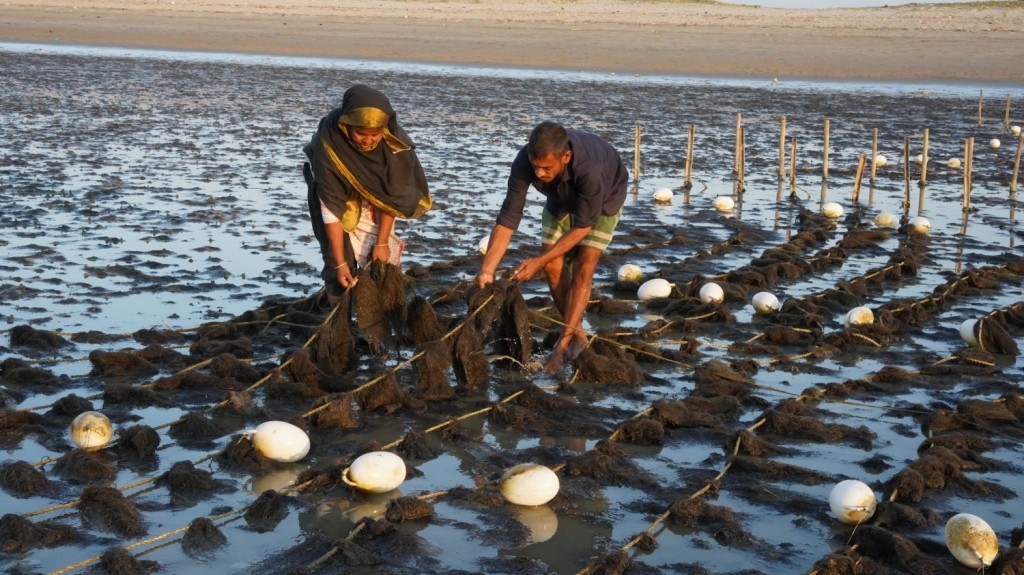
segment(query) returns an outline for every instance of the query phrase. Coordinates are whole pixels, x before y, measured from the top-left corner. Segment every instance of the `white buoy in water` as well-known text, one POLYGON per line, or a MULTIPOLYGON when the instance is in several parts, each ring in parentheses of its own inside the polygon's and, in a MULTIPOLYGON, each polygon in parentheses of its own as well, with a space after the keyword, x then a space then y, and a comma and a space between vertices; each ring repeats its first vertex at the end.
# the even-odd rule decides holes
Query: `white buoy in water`
POLYGON ((639 282, 642 278, 642 271, 640 267, 634 264, 624 264, 618 269, 617 276, 619 281, 628 282, 639 282))
POLYGON ((840 218, 843 214, 843 207, 839 203, 835 202, 828 202, 822 205, 822 212, 826 217, 833 218, 840 218))
POLYGON ((654 278, 642 284, 638 290, 637 295, 639 300, 644 301, 656 298, 667 297, 671 294, 673 284, 662 278, 654 278))
POLYGON ((967 319, 960 324, 959 333, 964 342, 973 347, 979 347, 979 341, 975 334, 975 328, 978 320, 974 319, 967 319))
POLYGON ((654 192, 653 197, 654 201, 659 202, 670 202, 674 194, 671 188, 663 187, 658 189, 654 192))
POLYGON ((282 421, 269 421, 261 424, 251 432, 247 432, 254 447, 263 457, 276 461, 289 463, 300 460, 308 454, 310 447, 310 441, 308 435, 300 428, 292 424, 282 421))
POLYGON ((698 298, 704 303, 721 304, 724 300, 724 292, 719 284, 712 282, 708 282, 703 285, 699 291, 698 298))
POLYGON ((847 524, 857 524, 870 518, 875 512, 877 501, 875 494, 867 484, 857 480, 849 479, 837 483, 830 492, 829 499, 830 508, 834 516, 840 521, 847 524))
POLYGON ((887 165, 887 159, 884 155, 880 154, 876 154, 874 157, 874 165, 877 167, 881 167, 887 165))
POLYGON ((875 226, 882 228, 897 228, 899 220, 894 214, 888 213, 880 213, 874 218, 875 226))
POLYGON ((907 221, 911 228, 916 233, 923 234, 928 233, 931 227, 930 221, 926 218, 922 216, 916 216, 907 221))
POLYGON ((978 569, 989 566, 998 554, 999 546, 998 540, 992 528, 982 519, 974 515, 966 513, 961 513, 955 515, 948 520, 944 532, 946 545, 953 556, 962 564, 973 569, 978 569))
POLYGON ((731 197, 727 196, 717 196, 713 201, 713 206, 716 210, 725 212, 730 211, 734 208, 735 202, 731 197))
POLYGON ((955 157, 949 159, 947 163, 947 167, 954 169, 959 169, 961 166, 961 159, 955 157))
POLYGON ((1001 144, 1000 140, 996 138, 992 138, 994 139, 991 139, 989 144, 991 149, 998 149, 1000 148, 1001 144))
POLYGON ((406 476, 406 468, 403 459, 394 453, 384 451, 377 451, 364 454, 356 458, 349 467, 343 471, 342 478, 345 483, 360 490, 372 493, 384 493, 395 489, 403 482, 406 476))
POLYGON ((514 466, 506 470, 500 481, 500 489, 505 499, 511 503, 527 506, 536 506, 546 504, 557 495, 560 487, 558 476, 550 468, 539 464, 527 463, 514 466))
POLYGON ((924 163, 924 159, 925 159, 923 154, 917 154, 919 155, 914 156, 913 160, 917 165, 921 165, 924 163))
POLYGON ((779 299, 771 292, 762 291, 764 292, 759 292, 753 296, 751 303, 756 313, 763 315, 769 315, 779 310, 781 306, 779 299))
POLYGON ((1010 128, 1011 135, 1012 134, 1015 136, 1019 136, 1021 133, 1021 126, 1017 125, 1015 125, 1010 128))
POLYGON ((489 245, 489 240, 490 236, 486 235, 479 240, 478 245, 478 249, 481 254, 485 255, 488 249, 489 245))
POLYGON ((88 450, 101 448, 111 441, 113 432, 112 425, 108 417, 99 411, 86 411, 75 417, 70 426, 70 436, 73 443, 80 448, 88 450))
POLYGON ((844 323, 847 327, 855 325, 867 325, 873 323, 874 319, 872 310, 866 306, 859 306, 850 310, 845 316, 844 323))

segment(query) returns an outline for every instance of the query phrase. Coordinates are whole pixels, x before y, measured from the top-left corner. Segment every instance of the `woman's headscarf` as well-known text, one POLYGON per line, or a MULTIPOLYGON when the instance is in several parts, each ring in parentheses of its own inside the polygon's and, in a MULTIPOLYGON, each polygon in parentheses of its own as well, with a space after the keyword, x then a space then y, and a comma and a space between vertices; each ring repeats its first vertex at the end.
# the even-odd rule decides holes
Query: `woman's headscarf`
POLYGON ((358 220, 362 201, 367 201, 378 208, 400 218, 417 218, 430 209, 432 203, 423 170, 415 153, 412 141, 398 124, 395 113, 387 97, 373 88, 361 84, 350 87, 344 94, 342 105, 321 119, 318 129, 304 150, 311 163, 318 186, 317 191, 320 198, 334 214, 340 218, 345 229, 351 231, 358 220), (369 152, 362 152, 353 145, 348 135, 349 126, 383 129, 382 143, 369 152))

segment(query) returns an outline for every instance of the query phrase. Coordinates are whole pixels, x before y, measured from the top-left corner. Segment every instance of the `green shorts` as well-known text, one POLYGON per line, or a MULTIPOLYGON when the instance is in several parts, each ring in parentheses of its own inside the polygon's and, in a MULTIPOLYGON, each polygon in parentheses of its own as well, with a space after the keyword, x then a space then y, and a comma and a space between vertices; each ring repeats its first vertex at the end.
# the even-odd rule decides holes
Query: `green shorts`
MULTIPOLYGON (((613 233, 621 216, 621 210, 613 216, 601 215, 589 232, 578 245, 591 247, 603 252, 610 243, 613 237, 613 233)), ((544 244, 553 244, 572 228, 572 214, 567 214, 558 219, 546 209, 542 212, 542 231, 544 244)))

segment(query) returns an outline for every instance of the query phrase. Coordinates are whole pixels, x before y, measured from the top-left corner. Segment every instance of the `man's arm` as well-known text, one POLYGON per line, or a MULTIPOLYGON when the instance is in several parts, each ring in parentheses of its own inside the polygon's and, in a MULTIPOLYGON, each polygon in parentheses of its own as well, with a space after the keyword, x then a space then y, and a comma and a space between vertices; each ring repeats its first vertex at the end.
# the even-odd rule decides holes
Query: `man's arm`
POLYGON ((488 247, 479 272, 476 278, 476 282, 479 287, 484 287, 494 281, 494 274, 503 257, 506 252, 514 231, 513 229, 501 224, 496 224, 492 230, 489 239, 488 247))

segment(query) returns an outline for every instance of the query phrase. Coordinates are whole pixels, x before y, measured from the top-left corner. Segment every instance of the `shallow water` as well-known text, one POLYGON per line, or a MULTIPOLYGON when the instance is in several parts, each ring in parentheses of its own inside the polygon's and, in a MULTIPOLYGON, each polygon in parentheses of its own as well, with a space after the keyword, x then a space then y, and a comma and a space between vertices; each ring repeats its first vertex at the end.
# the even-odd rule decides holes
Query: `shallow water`
MULTIPOLYGON (((28 324, 40 329, 127 335, 141 328, 181 329, 237 316, 270 298, 299 299, 317 290, 319 258, 307 221, 301 150, 319 119, 352 83, 367 82, 388 94, 417 147, 435 197, 435 210, 399 230, 407 242, 406 265, 428 265, 472 256, 500 206, 508 165, 533 124, 548 118, 597 132, 617 146, 632 169, 634 125, 643 125, 640 180, 625 209, 617 241, 594 283, 608 295, 618 262, 635 261, 649 278, 668 265, 687 263, 689 272, 711 275, 737 268, 791 235, 799 208, 777 200, 778 121, 783 114, 798 145, 796 198, 815 211, 823 194, 849 209, 857 159, 870 151, 872 128, 880 128, 879 151, 890 159, 870 187, 865 176, 860 202, 871 213, 925 214, 933 223, 927 263, 918 276, 872 289, 865 305, 925 296, 955 273, 996 262, 1006 252, 1019 253, 1018 201, 1009 191, 1015 140, 1003 131, 1003 103, 1024 100, 1024 92, 978 86, 798 84, 517 70, 502 70, 1 45, 0 224, 0 313, 9 327, 28 324), (747 145, 747 182, 740 208, 723 217, 710 207, 715 195, 731 193, 736 114, 742 113, 747 145), (915 183, 905 206, 901 153, 905 136, 917 155, 924 128, 929 128, 932 161, 923 200, 915 183), (969 136, 976 137, 973 213, 961 220, 962 172, 945 168, 945 158, 959 156, 969 136), (686 258, 730 237, 736 220, 763 233, 764 239, 699 261, 686 258), (623 255, 644 230, 667 238, 679 229, 705 241, 701 245, 660 247, 623 255), (697 131, 693 192, 681 193, 687 125, 697 131), (828 117, 832 127, 828 187, 821 180, 822 123, 828 117), (669 205, 654 205, 649 196, 661 186, 678 192, 669 205), (986 92, 984 126, 976 126, 978 89, 986 92), (996 136, 1004 141, 999 151, 985 145, 996 136)), ((606 485, 589 495, 575 485, 571 497, 522 519, 544 540, 508 545, 512 506, 484 512, 441 501, 431 519, 401 524, 400 531, 423 546, 419 558, 391 557, 382 567, 353 569, 352 573, 499 572, 573 573, 643 531, 674 498, 690 495, 726 461, 719 437, 676 432, 660 448, 628 446, 633 460, 667 492, 637 485, 606 485)), ((844 543, 850 531, 829 518, 827 500, 831 482, 810 485, 764 478, 763 493, 790 493, 821 503, 807 516, 782 513, 766 498, 731 488, 727 474, 713 503, 735 510, 758 546, 721 546, 711 534, 666 524, 654 531, 660 546, 634 558, 664 573, 691 573, 697 564, 712 572, 802 573, 844 543)), ((794 453, 774 458, 839 479, 854 476, 876 487, 906 466, 925 437, 918 420, 887 408, 898 406, 952 407, 966 396, 992 400, 1007 390, 1021 391, 1022 361, 1008 357, 985 387, 970 379, 953 388, 908 385, 888 396, 820 406, 821 418, 876 432, 870 448, 797 441, 794 453), (870 472, 863 462, 876 454, 889 466, 870 472)), ((959 322, 1020 301, 1020 284, 956 301, 941 314, 880 350, 855 349, 790 370, 763 369, 755 377, 763 405, 771 406, 808 387, 858 378, 889 364, 913 370, 960 349, 959 322)), ((191 558, 175 544, 145 554, 168 571, 273 572, 307 563, 320 554, 283 554, 307 538, 343 539, 353 526, 351 503, 309 493, 270 533, 259 533, 232 522, 223 527, 229 544, 206 558, 191 558)), ((207 463, 206 467, 236 487, 187 507, 170 505, 160 488, 138 497, 151 536, 179 528, 217 508, 246 506, 267 484, 285 485, 303 468, 330 465, 370 439, 386 443, 460 413, 367 417, 359 433, 316 433, 308 460, 256 477, 207 463)), ((594 446, 599 437, 541 437, 475 418, 463 423, 480 441, 440 445, 441 456, 414 463, 420 472, 399 487, 403 495, 434 492, 493 478, 500 453, 528 449, 566 459, 594 446)), ((650 381, 636 390, 578 385, 577 401, 609 409, 611 427, 660 398, 681 399, 693 389, 692 371, 668 364, 644 365, 650 381)), ((89 351, 137 346, 129 340, 63 348, 57 362, 31 355, 27 358, 68 379, 60 391, 23 390, 15 408, 38 408, 71 393, 90 397, 106 383, 90 376, 89 351)), ((1021 521, 1019 498, 1003 501, 950 489, 930 492, 924 504, 945 516, 967 510, 991 523, 1004 547, 1021 521)), ((48 572, 130 542, 86 527, 96 537, 84 543, 0 556, 0 566, 10 571, 48 572)), ((815 293, 884 264, 901 239, 895 232, 879 252, 854 253, 839 266, 777 285, 779 299, 815 293)), ((723 346, 758 333, 766 325, 741 302, 729 302, 737 321, 697 332, 702 347, 693 364, 730 356, 723 346)), ((177 461, 198 459, 225 446, 226 438, 203 445, 182 445, 165 436, 157 464, 144 469, 119 467, 117 486, 160 474, 177 461)), ((1009 465, 983 477, 1016 493, 1024 492, 1019 434, 985 454, 1009 465)), ((7 459, 36 462, 70 448, 62 439, 3 434, 7 459)), ((483 403, 499 400, 528 381, 547 386, 553 379, 497 368, 483 403)), ((4 513, 26 513, 75 498, 80 486, 63 485, 60 498, 0 496, 4 513)), ((115 423, 166 424, 203 405, 135 409, 115 423)), ((420 295, 469 277, 472 268, 457 266, 412 284, 420 295)), ((513 248, 530 249, 538 232, 541 203, 535 193, 513 248)), ((588 327, 641 328, 652 316, 640 307, 636 316, 588 316, 588 327)), ((293 401, 264 400, 269 413, 292 415, 308 408, 293 401)), ((764 406, 745 408, 736 428, 754 423, 764 406)), ((941 526, 908 535, 941 544, 941 526)), ((953 573, 969 573, 943 553, 931 553, 953 573)), ((542 282, 531 282, 526 297, 547 295, 542 282)), ((0 358, 24 357, 2 340, 0 358)), ((256 422, 227 421, 234 434, 256 422)), ((847 231, 841 220, 825 248, 847 231)), ((841 313, 825 329, 841 330, 841 313)))

